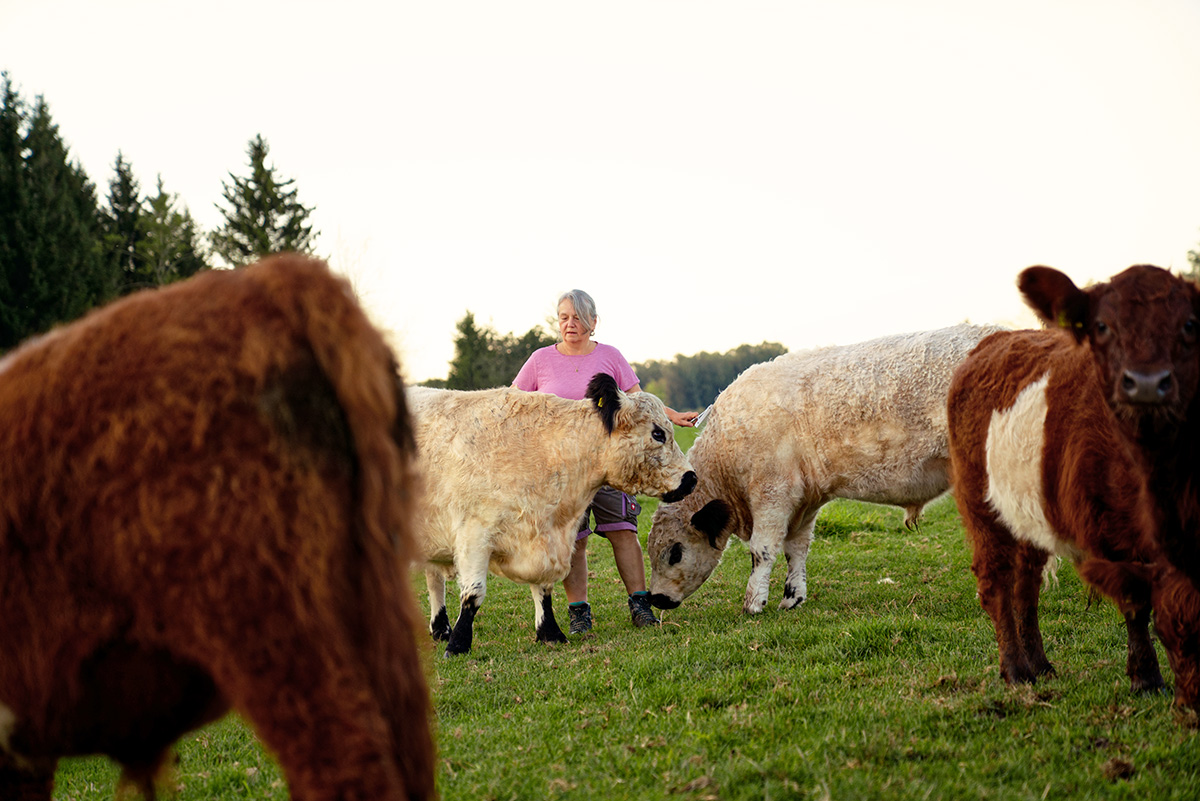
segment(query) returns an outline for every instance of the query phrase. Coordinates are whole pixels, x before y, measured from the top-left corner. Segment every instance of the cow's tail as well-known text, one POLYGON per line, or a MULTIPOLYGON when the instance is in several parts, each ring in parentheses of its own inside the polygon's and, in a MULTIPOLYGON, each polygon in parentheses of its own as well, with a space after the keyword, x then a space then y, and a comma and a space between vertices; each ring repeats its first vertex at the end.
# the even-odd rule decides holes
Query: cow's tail
POLYGON ((416 502, 415 441, 394 354, 359 305, 348 282, 330 273, 325 263, 292 255, 271 260, 288 271, 290 292, 276 294, 276 300, 310 346, 321 369, 332 386, 349 426, 357 463, 357 570, 351 580, 357 584, 360 616, 354 627, 373 686, 392 728, 393 749, 405 788, 411 798, 433 798, 435 750, 430 725, 430 705, 425 663, 414 634, 424 630, 410 583, 410 563, 415 549, 410 511, 416 502), (298 272, 310 273, 310 280, 295 281, 298 272))

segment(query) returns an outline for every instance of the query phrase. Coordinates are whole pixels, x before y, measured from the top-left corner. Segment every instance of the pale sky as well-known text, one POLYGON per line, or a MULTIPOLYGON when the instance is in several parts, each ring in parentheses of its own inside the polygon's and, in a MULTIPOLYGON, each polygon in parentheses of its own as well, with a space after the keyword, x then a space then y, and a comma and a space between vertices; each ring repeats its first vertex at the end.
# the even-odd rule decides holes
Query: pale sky
POLYGON ((547 320, 561 291, 583 287, 599 305, 598 336, 636 362, 775 340, 794 350, 962 322, 1033 325, 1013 286, 1019 270, 1049 263, 1083 284, 1141 262, 1181 270, 1200 241, 1200 3, 1195 0, 891 0, 607 2, 500 0, 367 3, 137 0, 0 0, 0 63, 26 101, 43 95, 67 145, 104 197, 120 150, 148 193, 160 174, 206 230, 218 225, 222 181, 247 172, 246 143, 261 132, 279 177, 293 178, 321 236, 317 250, 354 281, 377 322, 392 333, 409 380, 446 376, 457 322, 467 310, 501 332, 521 333, 547 320))

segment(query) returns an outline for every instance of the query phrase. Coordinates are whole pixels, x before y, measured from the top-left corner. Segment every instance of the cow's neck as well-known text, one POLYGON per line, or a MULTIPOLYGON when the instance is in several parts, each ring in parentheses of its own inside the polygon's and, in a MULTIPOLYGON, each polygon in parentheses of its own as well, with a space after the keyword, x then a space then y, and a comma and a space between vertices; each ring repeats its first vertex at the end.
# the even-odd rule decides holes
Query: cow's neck
POLYGON ((605 456, 605 445, 609 435, 601 430, 596 441, 588 440, 588 446, 584 448, 581 454, 581 464, 585 467, 575 473, 576 484, 574 489, 587 494, 589 503, 591 498, 597 490, 606 485, 605 456))
POLYGON ((1190 416, 1188 422, 1168 433, 1148 427, 1139 432, 1139 451, 1143 456, 1148 479, 1148 487, 1156 518, 1157 539, 1168 560, 1200 586, 1200 461, 1197 457, 1197 447, 1200 443, 1196 424, 1190 416))

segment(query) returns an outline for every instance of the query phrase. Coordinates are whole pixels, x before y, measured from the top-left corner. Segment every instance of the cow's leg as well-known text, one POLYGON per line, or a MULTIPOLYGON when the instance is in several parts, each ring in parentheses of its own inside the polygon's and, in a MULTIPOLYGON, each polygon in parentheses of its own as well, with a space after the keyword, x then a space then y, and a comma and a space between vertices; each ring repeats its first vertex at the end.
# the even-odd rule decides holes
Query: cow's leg
POLYGON ((1127 674, 1130 678, 1131 692, 1155 692, 1163 689, 1165 685, 1160 669, 1157 655, 1149 635, 1149 622, 1151 609, 1149 603, 1121 606, 1127 631, 1127 674))
POLYGON ((743 612, 750 614, 756 614, 761 612, 765 607, 769 594, 769 579, 777 554, 777 550, 760 545, 756 548, 752 538, 750 549, 751 565, 751 570, 743 605, 743 612))
POLYGON ((756 513, 754 527, 748 544, 751 560, 751 571, 748 581, 743 607, 744 612, 751 614, 760 613, 764 608, 768 599, 770 576, 775 561, 782 547, 787 531, 787 514, 771 508, 761 513, 756 513))
POLYGON ((1045 654, 1038 618, 1039 598, 1045 566, 1050 554, 1041 548, 1028 543, 1020 543, 1017 547, 1014 592, 1013 600, 1018 646, 1033 677, 1054 673, 1054 669, 1045 654))
POLYGON ((19 765, 15 759, 0 746, 0 799, 16 801, 51 801, 57 760, 39 760, 34 763, 23 762, 19 765))
MULTIPOLYGON (((1127 632, 1127 669, 1132 693, 1160 691, 1165 687, 1157 656, 1149 634, 1149 620, 1152 608, 1151 581, 1155 571, 1151 565, 1123 562, 1113 562, 1102 559, 1090 559, 1077 564, 1079 575, 1094 589, 1113 599, 1123 616, 1127 632)), ((1179 660, 1171 659, 1171 666, 1176 669, 1175 677, 1177 688, 1184 683, 1185 677, 1179 670, 1179 660)))
POLYGON ((807 594, 806 561, 813 538, 813 531, 818 509, 804 510, 784 542, 783 546, 788 568, 782 600, 779 605, 779 609, 788 609, 796 607, 806 600, 807 594))
POLYGON ((552 598, 553 584, 548 585, 531 585, 531 592, 533 597, 535 610, 535 623, 538 642, 549 643, 564 643, 568 641, 557 622, 552 609, 552 598))
POLYGON ((482 596, 476 595, 465 595, 460 597, 460 612, 450 636, 444 655, 448 657, 467 653, 471 650, 473 639, 473 622, 482 602, 482 596))
POLYGON ((459 543, 475 542, 474 552, 468 547, 460 547, 457 551, 455 560, 460 591, 460 612, 450 636, 445 653, 446 657, 468 653, 471 649, 473 638, 473 621, 486 596, 486 580, 488 567, 490 560, 490 551, 479 546, 483 541, 483 537, 465 537, 460 533, 459 543))
POLYGON ((451 633, 445 602, 445 575, 439 570, 429 568, 424 571, 430 608, 430 632, 433 639, 441 641, 449 640, 451 633))
POLYGON ((998 523, 983 523, 964 515, 973 551, 972 570, 976 576, 981 605, 992 621, 999 652, 1001 676, 1009 683, 1032 683, 1036 675, 1029 664, 1021 647, 1014 612, 1014 600, 1016 581, 1017 541, 998 523))

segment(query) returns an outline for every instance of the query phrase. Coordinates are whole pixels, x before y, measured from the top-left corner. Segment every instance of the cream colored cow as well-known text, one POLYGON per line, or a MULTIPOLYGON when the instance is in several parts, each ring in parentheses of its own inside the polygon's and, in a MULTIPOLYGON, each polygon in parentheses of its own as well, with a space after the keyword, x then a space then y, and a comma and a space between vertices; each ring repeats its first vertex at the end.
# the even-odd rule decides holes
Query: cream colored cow
POLYGON ((625 395, 609 375, 598 374, 589 385, 587 400, 577 401, 507 388, 471 392, 417 388, 407 391, 418 439, 419 463, 425 486, 416 532, 423 556, 430 602, 430 633, 437 639, 448 639, 447 656, 470 651, 474 618, 485 597, 487 572, 532 585, 538 642, 566 642, 552 612, 551 588, 568 574, 579 522, 597 489, 606 484, 629 493, 656 495, 668 501, 681 499, 696 485, 696 476, 673 438, 673 428, 658 397, 642 392, 625 395), (445 605, 445 580, 457 574, 461 613, 451 630, 445 605))
POLYGON ((962 325, 932 331, 890 336, 857 344, 787 354, 747 369, 716 398, 704 430, 688 454, 700 477, 697 489, 683 502, 658 506, 648 539, 651 602, 660 608, 673 608, 695 591, 713 572, 732 534, 748 542, 753 567, 742 606, 747 613, 761 613, 768 599, 770 571, 781 549, 787 557, 788 570, 780 609, 802 604, 807 594, 806 561, 819 508, 833 498, 847 498, 903 507, 906 525, 914 527, 923 506, 950 487, 946 402, 951 373, 983 337, 997 328, 962 325))

